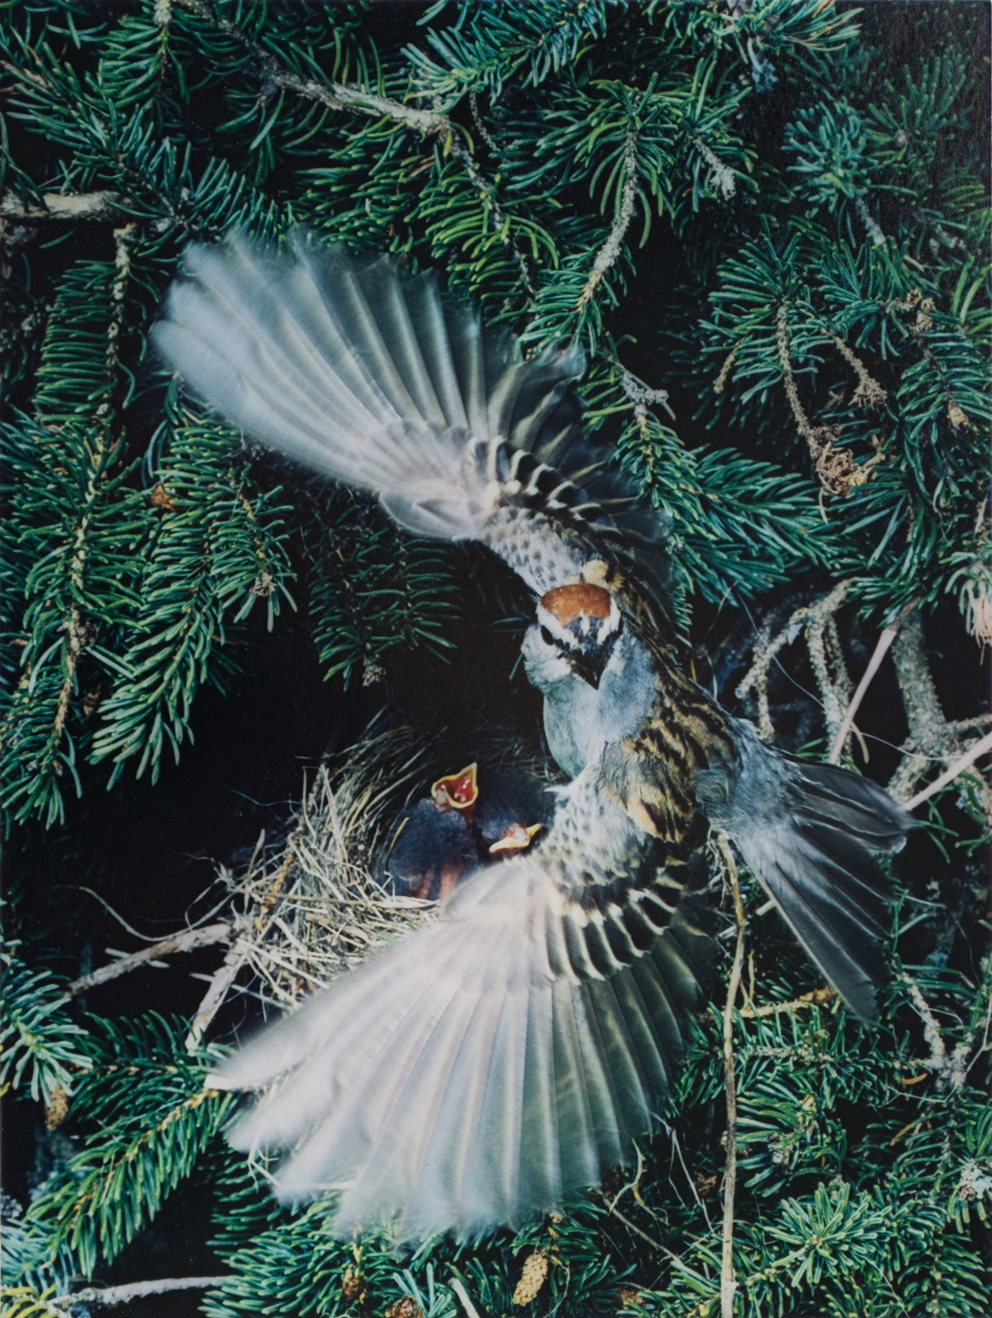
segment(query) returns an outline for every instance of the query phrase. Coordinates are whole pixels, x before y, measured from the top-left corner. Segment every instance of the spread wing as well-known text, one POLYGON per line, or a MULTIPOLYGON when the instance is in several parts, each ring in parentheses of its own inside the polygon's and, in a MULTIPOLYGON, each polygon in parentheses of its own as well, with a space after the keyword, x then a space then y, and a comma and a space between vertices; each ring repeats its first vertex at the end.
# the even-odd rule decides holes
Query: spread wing
POLYGON ((363 1228, 386 1228, 399 1240, 415 1240, 447 1228, 469 1235, 556 1208, 630 1154, 633 1139, 652 1130, 682 1050, 686 1011, 699 1005, 713 945, 694 923, 692 902, 667 907, 634 890, 597 905, 583 898, 583 885, 570 883, 560 862, 529 853, 481 872, 457 890, 437 921, 380 952, 234 1055, 210 1082, 225 1088, 256 1088, 279 1082, 241 1121, 231 1136, 236 1148, 284 1151, 276 1191, 285 1202, 309 1199, 331 1188, 341 1191, 331 1225, 339 1235, 363 1228))
POLYGON ((298 232, 280 253, 238 237, 218 246, 192 245, 151 336, 158 351, 194 390, 235 425, 313 471, 375 492, 398 523, 417 534, 446 539, 477 538, 498 552, 538 594, 579 579, 589 560, 642 559, 642 575, 663 605, 665 528, 659 515, 633 505, 624 483, 582 435, 575 383, 584 371, 584 355, 577 345, 524 359, 515 337, 484 332, 474 307, 442 296, 431 273, 403 280, 386 260, 362 266, 341 249, 320 250, 298 232))

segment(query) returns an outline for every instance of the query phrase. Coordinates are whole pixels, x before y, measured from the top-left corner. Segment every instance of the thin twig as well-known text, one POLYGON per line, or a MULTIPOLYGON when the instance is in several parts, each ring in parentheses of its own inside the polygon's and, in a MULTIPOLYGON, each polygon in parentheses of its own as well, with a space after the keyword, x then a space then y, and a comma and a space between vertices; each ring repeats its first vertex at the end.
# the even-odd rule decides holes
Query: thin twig
POLYGON ((224 1001, 251 950, 251 945, 241 938, 237 938, 229 950, 221 966, 210 979, 208 990, 201 1000, 185 1042, 185 1050, 191 1054, 196 1051, 205 1033, 224 1001))
POLYGON ((832 999, 837 996, 837 990, 831 987, 824 987, 810 992, 788 1002, 767 1004, 759 1007, 745 1005, 740 1011, 741 1016, 748 1019, 752 1019, 770 1016, 782 1012, 793 1012, 814 1005, 819 1005, 832 999))
POLYGON ((640 1237, 654 1248, 671 1259, 678 1260, 678 1255, 673 1252, 645 1232, 614 1207, 610 1211, 609 1215, 615 1218, 629 1230, 640 1237))
POLYGON ((899 624, 897 623, 883 629, 868 666, 843 716, 827 761, 832 764, 837 764, 856 714, 871 682, 878 670, 899 629, 899 624))
POLYGON ((53 1299, 50 1304, 70 1311, 77 1305, 94 1305, 98 1307, 115 1307, 146 1296, 191 1289, 212 1289, 234 1279, 235 1273, 225 1275, 161 1279, 107 1287, 88 1287, 70 1294, 53 1299))
POLYGON ((716 838, 729 876, 737 927, 737 937, 734 957, 723 1016, 723 1045, 727 1120, 721 1274, 721 1318, 733 1318, 733 1300, 737 1287, 733 1263, 734 1204, 736 1184, 737 1152, 736 1140, 737 1110, 733 1039, 734 1010, 744 963, 746 921, 735 860, 725 833, 716 838))
POLYGON ((125 956, 68 984, 64 991, 66 997, 74 997, 100 984, 114 979, 139 967, 164 956, 226 941, 230 937, 231 928, 228 922, 219 922, 213 925, 181 932, 140 951, 125 956))
POLYGON ((638 182, 636 147, 638 135, 635 129, 629 129, 626 136, 624 152, 625 173, 619 206, 607 240, 597 254, 590 274, 576 304, 579 311, 592 299, 601 280, 618 258, 626 232, 633 218, 638 182))
POLYGON ((992 750, 992 732, 971 746, 967 752, 952 764, 931 784, 905 803, 906 810, 913 810, 944 787, 972 765, 979 757, 992 750))

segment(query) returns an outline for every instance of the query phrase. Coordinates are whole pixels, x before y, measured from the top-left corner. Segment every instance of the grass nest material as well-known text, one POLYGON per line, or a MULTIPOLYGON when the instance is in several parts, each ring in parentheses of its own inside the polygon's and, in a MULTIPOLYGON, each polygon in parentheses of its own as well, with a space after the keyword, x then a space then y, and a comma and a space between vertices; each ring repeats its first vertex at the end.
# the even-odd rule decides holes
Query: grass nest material
POLYGON ((431 782, 475 757, 493 767, 514 766, 551 780, 548 764, 511 734, 491 731, 471 738, 472 751, 467 756, 460 739, 423 737, 408 726, 381 730, 381 716, 358 742, 333 761, 320 766, 307 783, 288 830, 271 839, 263 834, 243 871, 220 867, 219 876, 231 892, 237 966, 249 968, 251 975, 238 974, 242 989, 266 1005, 283 1009, 321 989, 390 940, 436 918, 440 903, 387 893, 374 877, 375 858, 399 810, 428 793, 431 782))

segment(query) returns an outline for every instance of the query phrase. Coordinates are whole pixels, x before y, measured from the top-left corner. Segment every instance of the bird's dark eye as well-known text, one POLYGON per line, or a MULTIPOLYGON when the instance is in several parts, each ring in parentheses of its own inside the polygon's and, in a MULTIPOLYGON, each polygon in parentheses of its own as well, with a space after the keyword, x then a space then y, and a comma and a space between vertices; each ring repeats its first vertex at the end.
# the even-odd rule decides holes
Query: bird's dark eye
POLYGON ((543 625, 540 628, 540 633, 542 641, 549 647, 554 644, 554 639, 548 628, 543 625))

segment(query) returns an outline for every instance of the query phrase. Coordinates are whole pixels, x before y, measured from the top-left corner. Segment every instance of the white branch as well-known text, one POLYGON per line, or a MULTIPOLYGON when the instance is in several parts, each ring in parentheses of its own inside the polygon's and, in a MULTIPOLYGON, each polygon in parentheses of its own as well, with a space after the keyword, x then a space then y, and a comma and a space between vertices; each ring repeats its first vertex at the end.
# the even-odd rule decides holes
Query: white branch
POLYGON ((949 766, 947 770, 933 782, 906 803, 906 810, 913 810, 944 787, 968 768, 982 755, 992 750, 992 732, 971 746, 967 752, 949 766))
POLYGON ((190 951, 195 948, 226 941, 230 935, 230 926, 226 921, 201 928, 187 930, 152 945, 138 952, 132 953, 72 982, 65 987, 66 997, 74 997, 102 983, 112 980, 141 966, 176 952, 190 951))
POLYGON ((88 1287, 68 1295, 59 1297, 49 1302, 55 1306, 71 1311, 77 1305, 94 1305, 98 1307, 116 1307, 142 1297, 181 1290, 214 1288, 229 1280, 233 1280, 235 1273, 216 1276, 170 1278, 106 1287, 88 1287))

